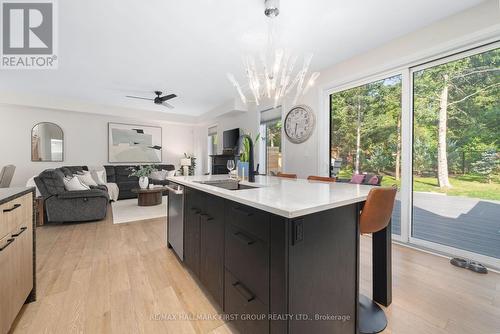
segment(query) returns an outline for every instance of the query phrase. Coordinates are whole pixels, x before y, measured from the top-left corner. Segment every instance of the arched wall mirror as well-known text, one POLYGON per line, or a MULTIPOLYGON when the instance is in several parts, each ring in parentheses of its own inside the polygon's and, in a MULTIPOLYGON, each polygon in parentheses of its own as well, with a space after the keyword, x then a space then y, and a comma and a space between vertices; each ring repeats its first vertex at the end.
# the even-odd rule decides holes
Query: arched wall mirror
POLYGON ((62 129, 56 124, 48 122, 42 122, 37 124, 32 128, 31 135, 31 161, 56 162, 62 162, 64 158, 64 137, 62 129))

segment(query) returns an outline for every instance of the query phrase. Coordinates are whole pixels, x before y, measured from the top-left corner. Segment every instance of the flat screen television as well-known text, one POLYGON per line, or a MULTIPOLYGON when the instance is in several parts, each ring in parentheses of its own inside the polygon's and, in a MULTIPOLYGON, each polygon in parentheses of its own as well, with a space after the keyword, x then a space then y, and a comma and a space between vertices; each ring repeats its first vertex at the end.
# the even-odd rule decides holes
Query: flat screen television
POLYGON ((227 130, 223 132, 223 149, 226 150, 232 150, 237 146, 239 137, 239 132, 240 134, 239 128, 234 128, 236 129, 227 130))

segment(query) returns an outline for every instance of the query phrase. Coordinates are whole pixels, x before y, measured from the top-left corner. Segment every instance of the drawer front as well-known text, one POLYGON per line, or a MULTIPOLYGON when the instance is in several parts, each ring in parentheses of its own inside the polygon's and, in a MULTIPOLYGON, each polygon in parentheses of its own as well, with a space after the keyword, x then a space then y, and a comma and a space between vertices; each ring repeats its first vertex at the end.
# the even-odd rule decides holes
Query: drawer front
POLYGON ((12 200, 0 206, 0 238, 5 236, 10 233, 18 229, 21 225, 32 224, 33 204, 32 193, 28 193, 18 198, 12 200))
POLYGON ((240 279, 249 288, 250 288, 263 303, 268 304, 269 298, 269 249, 267 244, 249 233, 238 227, 230 224, 226 224, 225 267, 240 279))
POLYGON ((13 247, 14 238, 9 235, 0 239, 0 311, 0 333, 7 333, 15 316, 14 311, 14 302, 12 297, 13 286, 15 281, 14 274, 11 270, 14 256, 13 247))
POLYGON ((33 240, 32 229, 25 225, 18 229, 12 236, 15 240, 12 244, 13 257, 12 260, 12 270, 15 275, 16 280, 12 289, 13 297, 12 295, 14 311, 16 315, 22 307, 33 287, 33 240))
POLYGON ((256 297, 255 294, 230 272, 226 270, 225 273, 225 311, 227 314, 236 315, 237 318, 232 322, 242 334, 252 334, 269 333, 269 322, 268 318, 269 308, 256 297))
POLYGON ((261 211, 257 209, 233 202, 229 202, 226 208, 226 223, 231 223, 249 232, 266 242, 269 240, 269 221, 270 217, 268 213, 261 211))
POLYGON ((200 215, 200 279, 203 284, 212 295, 219 305, 223 306, 224 260, 224 208, 225 200, 219 197, 208 195, 206 199, 206 214, 200 215))
POLYGON ((26 228, 0 239, 0 317, 0 333, 7 333, 33 287, 33 248, 32 229, 26 228))

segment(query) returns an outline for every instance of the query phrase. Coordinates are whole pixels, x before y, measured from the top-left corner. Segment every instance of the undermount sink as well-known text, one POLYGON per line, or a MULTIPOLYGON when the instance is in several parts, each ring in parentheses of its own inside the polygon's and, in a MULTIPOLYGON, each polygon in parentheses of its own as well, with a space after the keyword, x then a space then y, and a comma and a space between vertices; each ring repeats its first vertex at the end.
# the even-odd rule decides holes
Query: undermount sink
POLYGON ((217 180, 197 181, 193 181, 199 183, 213 186, 229 190, 237 190, 254 189, 259 187, 257 186, 252 186, 248 185, 240 184, 238 180, 228 179, 225 179, 221 180, 217 180))

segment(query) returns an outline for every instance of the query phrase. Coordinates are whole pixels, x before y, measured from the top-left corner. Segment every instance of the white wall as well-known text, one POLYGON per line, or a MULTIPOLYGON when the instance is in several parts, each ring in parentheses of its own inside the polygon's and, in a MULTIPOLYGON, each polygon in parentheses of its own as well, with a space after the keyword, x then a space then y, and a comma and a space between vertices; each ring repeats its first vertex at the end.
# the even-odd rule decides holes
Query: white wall
MULTIPOLYGON (((222 137, 224 131, 236 128, 239 128, 246 133, 251 133, 252 137, 255 137, 259 130, 259 121, 258 110, 265 110, 266 108, 261 109, 251 106, 250 110, 245 112, 241 111, 234 112, 234 111, 219 117, 210 118, 197 127, 195 138, 195 154, 197 157, 201 157, 198 161, 198 172, 205 172, 209 163, 208 158, 207 145, 208 127, 216 125, 218 133, 218 142, 217 153, 221 155, 223 148, 222 137)), ((211 111, 216 114, 230 111, 223 109, 228 107, 225 105, 211 111)), ((258 154, 258 145, 255 145, 255 151, 254 155, 257 160, 258 154)), ((256 168, 257 163, 255 163, 256 168)))
POLYGON ((17 168, 13 179, 12 186, 24 186, 27 180, 45 169, 69 165, 81 165, 96 166, 108 164, 108 122, 116 122, 147 125, 162 126, 163 151, 162 156, 163 163, 174 164, 178 169, 180 160, 184 153, 193 153, 193 126, 187 125, 143 121, 141 120, 85 113, 6 105, 0 105, 0 166, 13 163, 17 168), (31 128, 39 122, 52 122, 58 124, 64 132, 64 162, 55 163, 47 162, 31 162, 31 128))
MULTIPOLYGON (((283 150, 283 167, 285 172, 296 173, 301 177, 315 174, 328 175, 328 133, 329 105, 325 102, 326 92, 332 88, 370 76, 419 62, 433 57, 492 39, 500 37, 500 13, 498 0, 489 0, 478 6, 450 17, 417 31, 392 41, 382 46, 334 65, 326 69, 321 70, 321 75, 314 89, 300 100, 298 104, 306 104, 312 107, 316 114, 318 123, 315 131, 307 142, 300 144, 293 144, 284 137, 283 150)), ((213 118, 211 122, 224 125, 223 128, 238 127, 258 129, 258 115, 257 110, 263 110, 267 107, 252 108, 245 115, 213 118)), ((285 114, 290 108, 284 102, 283 110, 285 114)))

